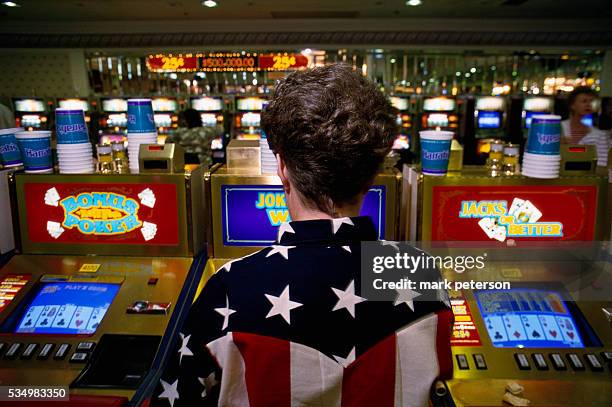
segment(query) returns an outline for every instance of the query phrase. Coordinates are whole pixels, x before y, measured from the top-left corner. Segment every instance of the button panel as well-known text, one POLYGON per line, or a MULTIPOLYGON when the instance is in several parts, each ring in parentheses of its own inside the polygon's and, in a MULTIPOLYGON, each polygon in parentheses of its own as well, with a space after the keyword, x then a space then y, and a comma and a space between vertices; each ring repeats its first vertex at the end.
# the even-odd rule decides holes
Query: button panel
POLYGON ((581 371, 585 370, 585 367, 583 363, 577 354, 573 353, 571 353, 566 355, 568 361, 571 367, 576 371, 581 371))
POLYGON ((567 370, 567 367, 563 359, 560 354, 556 353, 553 353, 549 355, 549 357, 555 370, 567 370))
MULTIPOLYGON (((605 362, 610 363, 612 363, 612 351, 605 351, 600 353, 605 362)), ((0 346, 0 353, 2 348, 0 346)))
POLYGON ((71 346, 71 345, 67 343, 64 343, 60 345, 54 356, 54 359, 64 359, 66 356, 71 346))
POLYGON ((473 357, 475 364, 477 369, 482 370, 486 370, 487 368, 487 366, 483 355, 481 354, 474 354, 473 357))
POLYGON ((21 356, 22 359, 28 359, 32 357, 34 353, 37 349, 39 345, 37 344, 39 343, 31 343, 27 345, 21 356))
POLYGON ((22 343, 14 343, 9 346, 9 347, 4 356, 4 357, 9 359, 14 358, 16 357, 18 352, 21 348, 22 347, 22 343))
POLYGON ((456 357, 457 363, 460 370, 465 370, 469 369, 468 359, 467 358, 465 354, 457 354, 456 357))
POLYGON ((78 344, 76 349, 79 351, 92 351, 95 346, 95 342, 81 342, 78 344))
POLYGON ((45 344, 44 344, 39 354, 38 353, 37 359, 46 359, 50 356, 51 352, 55 346, 55 345, 51 343, 47 343, 45 344))
POLYGON ((532 356, 535 365, 538 370, 548 370, 549 368, 543 354, 539 353, 534 353, 532 356))
POLYGON ((603 366, 600 361, 598 357, 594 354, 585 354, 584 356, 587 363, 593 371, 603 371, 603 366))
POLYGON ((529 361, 526 355, 522 353, 517 353, 513 355, 515 356, 514 357, 518 366, 520 370, 530 370, 531 368, 529 362, 529 361))
POLYGON ((72 363, 84 363, 87 359, 89 354, 84 352, 76 352, 71 356, 70 361, 72 363))

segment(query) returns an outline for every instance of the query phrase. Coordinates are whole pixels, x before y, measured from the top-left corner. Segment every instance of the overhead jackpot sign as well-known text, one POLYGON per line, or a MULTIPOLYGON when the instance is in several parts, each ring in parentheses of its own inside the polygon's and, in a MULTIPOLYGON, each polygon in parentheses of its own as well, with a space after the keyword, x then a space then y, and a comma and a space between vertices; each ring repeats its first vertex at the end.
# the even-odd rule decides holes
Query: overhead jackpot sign
POLYGON ((34 243, 83 244, 138 244, 175 246, 179 244, 177 189, 175 184, 121 183, 93 183, 89 184, 73 183, 26 183, 24 187, 28 240, 34 243))
POLYGON ((491 241, 506 242, 511 239, 515 241, 592 241, 595 237, 595 232, 597 209, 597 188, 593 185, 542 186, 538 185, 506 186, 437 186, 432 189, 431 240, 442 241, 491 241))
POLYGON ((261 53, 208 53, 168 55, 157 54, 148 56, 146 60, 146 64, 149 71, 161 73, 178 72, 225 72, 248 71, 283 71, 304 68, 308 66, 308 58, 301 54, 285 53, 262 54, 261 53))
MULTIPOLYGON (((230 246, 260 246, 273 244, 276 240, 278 227, 281 223, 292 221, 286 203, 286 199, 282 187, 265 185, 222 185, 221 190, 221 201, 223 245, 230 246)), ((378 233, 378 237, 382 239, 385 235, 386 186, 377 185, 372 187, 366 195, 361 209, 360 214, 370 216, 378 233)))

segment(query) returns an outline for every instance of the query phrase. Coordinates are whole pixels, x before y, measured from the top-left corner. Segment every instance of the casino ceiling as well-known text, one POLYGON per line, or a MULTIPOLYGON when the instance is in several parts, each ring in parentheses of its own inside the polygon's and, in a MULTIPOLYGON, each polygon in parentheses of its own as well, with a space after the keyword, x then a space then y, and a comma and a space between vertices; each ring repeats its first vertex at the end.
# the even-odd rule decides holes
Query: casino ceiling
POLYGON ((612 0, 423 0, 420 6, 408 7, 405 0, 283 0, 216 0, 219 6, 212 8, 204 7, 200 0, 15 0, 19 7, 0 6, 0 48, 127 48, 214 45, 235 46, 307 45, 456 46, 509 46, 514 45, 537 46, 612 47, 612 0))

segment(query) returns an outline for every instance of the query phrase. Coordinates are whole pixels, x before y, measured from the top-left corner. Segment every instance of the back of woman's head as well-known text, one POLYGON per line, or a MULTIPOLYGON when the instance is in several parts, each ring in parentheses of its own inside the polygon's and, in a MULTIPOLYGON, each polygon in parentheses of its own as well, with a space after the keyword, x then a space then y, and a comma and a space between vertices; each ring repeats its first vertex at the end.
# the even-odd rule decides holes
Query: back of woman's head
POLYGON ((277 85, 272 99, 262 114, 262 126, 273 151, 282 156, 289 171, 291 182, 310 205, 331 214, 333 210, 333 205, 352 204, 371 184, 385 157, 389 153, 396 133, 395 110, 381 91, 372 83, 347 65, 336 64, 292 73, 277 85))

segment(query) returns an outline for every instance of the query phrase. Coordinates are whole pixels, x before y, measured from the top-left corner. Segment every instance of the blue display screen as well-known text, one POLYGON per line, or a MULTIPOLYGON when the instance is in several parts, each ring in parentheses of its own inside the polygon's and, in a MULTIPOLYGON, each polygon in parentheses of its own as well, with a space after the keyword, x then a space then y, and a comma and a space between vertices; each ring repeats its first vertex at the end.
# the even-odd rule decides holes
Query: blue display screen
POLYGON ((581 121, 584 125, 592 127, 593 125, 593 116, 594 115, 590 114, 583 117, 582 117, 581 121))
MULTIPOLYGON (((283 222, 291 221, 286 203, 282 186, 264 185, 221 185, 222 210, 223 246, 266 246, 274 243, 277 236, 278 226, 283 222)), ((364 198, 360 215, 371 217, 380 239, 384 239, 385 233, 386 189, 385 185, 376 185, 371 188, 364 198)))
POLYGON ((120 284, 75 282, 56 282, 52 283, 43 283, 41 289, 30 304, 16 328, 15 333, 54 334, 93 334, 98 327, 119 289, 120 284))
POLYGON ((501 291, 475 291, 478 304, 486 329, 494 347, 549 348, 583 348, 584 344, 574 318, 569 312, 558 292, 534 289, 514 289, 501 291))
POLYGON ((497 129, 501 127, 501 112, 495 111, 478 111, 477 121, 478 125, 478 128, 483 129, 497 129))
POLYGON ((542 112, 530 111, 526 111, 525 114, 525 126, 528 130, 531 126, 532 117, 537 114, 543 114, 542 112))

